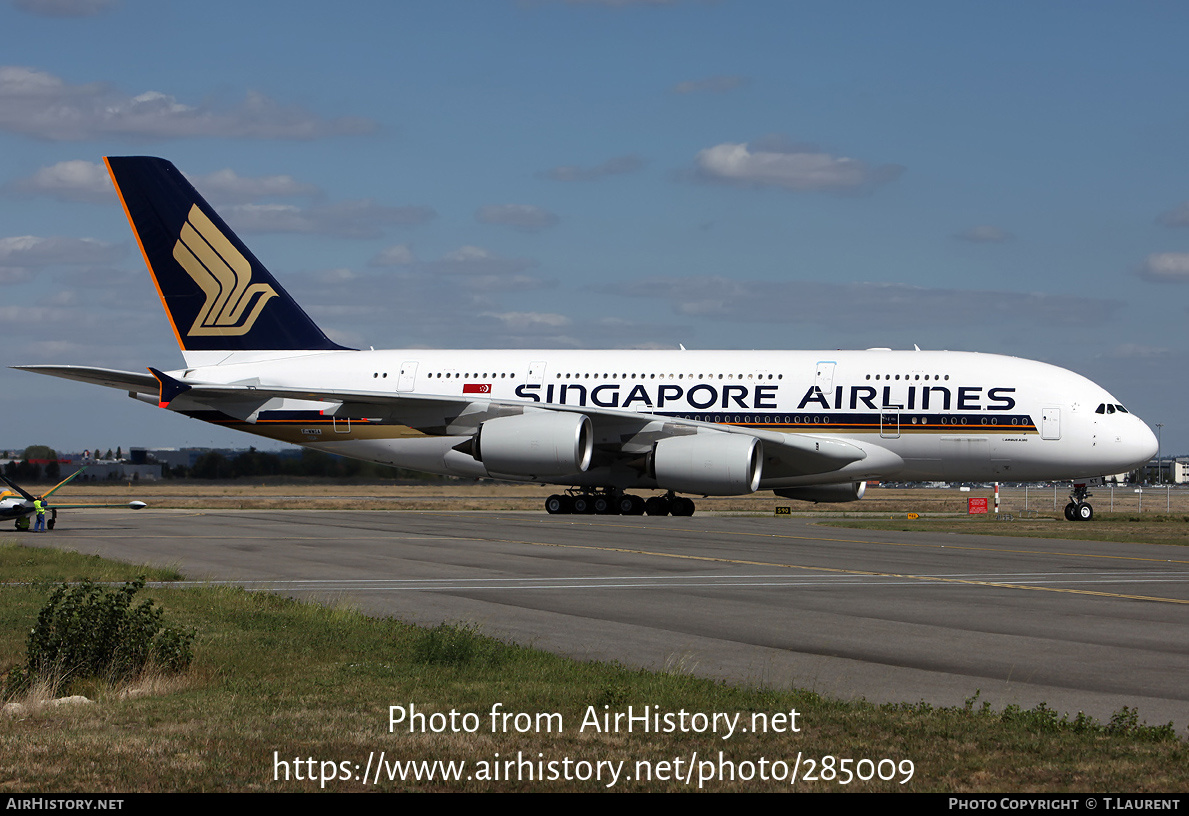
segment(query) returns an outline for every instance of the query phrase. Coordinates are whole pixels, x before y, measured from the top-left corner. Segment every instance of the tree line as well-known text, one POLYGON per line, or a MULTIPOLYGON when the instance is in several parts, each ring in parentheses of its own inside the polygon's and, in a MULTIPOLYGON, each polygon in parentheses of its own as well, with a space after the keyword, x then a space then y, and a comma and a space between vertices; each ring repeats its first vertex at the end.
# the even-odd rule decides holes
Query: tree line
POLYGON ((342 457, 310 449, 302 449, 299 456, 282 456, 275 453, 258 451, 254 447, 233 457, 229 457, 216 451, 208 451, 197 458, 192 467, 180 466, 164 466, 165 478, 189 478, 207 480, 266 477, 305 477, 331 479, 375 480, 412 480, 417 481, 440 480, 449 478, 429 475, 420 472, 342 457))
MULTIPOLYGON (((299 455, 285 455, 259 451, 253 447, 232 457, 213 450, 200 455, 191 466, 162 464, 163 478, 214 480, 268 477, 303 477, 333 480, 418 481, 433 481, 450 479, 420 472, 351 459, 310 449, 302 449, 299 455)), ((27 446, 18 461, 11 450, 4 452, 11 460, 3 466, 4 475, 18 483, 25 482, 57 481, 61 479, 61 469, 56 452, 46 445, 27 446), (49 462, 43 465, 37 460, 49 462)), ((105 458, 112 458, 110 450, 105 458)))

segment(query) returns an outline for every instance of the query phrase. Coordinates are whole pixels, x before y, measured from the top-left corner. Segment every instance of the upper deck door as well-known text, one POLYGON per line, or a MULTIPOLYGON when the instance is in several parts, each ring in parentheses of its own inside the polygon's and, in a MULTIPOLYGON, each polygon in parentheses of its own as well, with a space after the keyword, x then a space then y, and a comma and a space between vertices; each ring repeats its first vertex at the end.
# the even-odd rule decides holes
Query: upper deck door
POLYGON ((816 365, 815 384, 819 389, 823 395, 829 396, 833 390, 833 378, 836 365, 836 361, 819 361, 816 365))
POLYGON ((1042 414, 1041 439, 1056 440, 1061 438, 1060 419, 1060 408, 1043 408, 1042 414))
POLYGON ((415 383, 418 365, 417 361, 407 361, 402 363, 396 389, 397 392, 409 392, 414 390, 415 383))

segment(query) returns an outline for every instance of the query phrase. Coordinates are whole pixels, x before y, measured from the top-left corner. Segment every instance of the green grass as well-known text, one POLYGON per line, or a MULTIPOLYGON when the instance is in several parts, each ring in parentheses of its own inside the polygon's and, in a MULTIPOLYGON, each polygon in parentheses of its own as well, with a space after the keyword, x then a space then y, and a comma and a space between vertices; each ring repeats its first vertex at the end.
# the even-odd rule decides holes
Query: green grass
MULTIPOLYGON (((742 688, 678 673, 653 673, 605 663, 584 663, 486 638, 469 623, 421 629, 396 621, 224 587, 145 591, 165 609, 166 623, 196 630, 194 664, 182 677, 154 677, 140 690, 88 681, 66 691, 86 694, 97 702, 79 707, 37 708, 18 716, 0 717, 0 784, 8 791, 300 791, 320 789, 321 782, 294 779, 298 767, 337 776, 383 751, 387 760, 465 760, 471 773, 484 762, 524 755, 535 761, 626 761, 623 773, 635 776, 635 761, 663 762, 726 759, 735 763, 829 757, 910 760, 914 767, 910 781, 797 782, 794 789, 884 791, 1189 791, 1189 745, 1164 727, 1146 728, 1127 710, 1105 725, 1046 709, 994 711, 975 700, 955 708, 839 702, 808 691, 742 688), (797 709, 799 733, 738 734, 726 740, 712 734, 579 731, 587 713, 626 712, 628 705, 670 712, 714 712, 775 715, 797 709), (475 714, 481 726, 477 733, 410 733, 406 726, 389 732, 390 706, 440 716, 475 714), (559 714, 564 731, 491 731, 489 713, 497 702, 507 714, 559 714), (289 767, 289 781, 274 781, 274 754, 289 767)), ((23 661, 24 637, 49 593, 49 581, 63 579, 128 580, 145 570, 51 550, 0 546, 0 619, 0 671, 23 661), (41 575, 38 584, 16 583, 21 575, 41 575)), ((326 790, 605 790, 605 781, 505 781, 501 781, 383 781, 377 786, 335 778, 326 790)), ((790 790, 789 783, 756 779, 707 782, 708 790, 790 790)), ((616 790, 685 790, 698 787, 695 781, 620 781, 616 790)))

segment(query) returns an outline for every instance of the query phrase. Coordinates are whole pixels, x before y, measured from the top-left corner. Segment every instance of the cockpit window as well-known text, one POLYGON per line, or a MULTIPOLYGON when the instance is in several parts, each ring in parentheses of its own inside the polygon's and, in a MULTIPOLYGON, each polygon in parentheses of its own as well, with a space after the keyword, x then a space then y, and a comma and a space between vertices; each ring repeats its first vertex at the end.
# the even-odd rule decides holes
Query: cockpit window
POLYGON ((1105 404, 1099 404, 1097 407, 1095 412, 1098 414, 1105 414, 1106 410, 1105 404))
POLYGON ((1124 413, 1129 413, 1125 407, 1121 405, 1117 404, 1114 406, 1119 412, 1124 413))

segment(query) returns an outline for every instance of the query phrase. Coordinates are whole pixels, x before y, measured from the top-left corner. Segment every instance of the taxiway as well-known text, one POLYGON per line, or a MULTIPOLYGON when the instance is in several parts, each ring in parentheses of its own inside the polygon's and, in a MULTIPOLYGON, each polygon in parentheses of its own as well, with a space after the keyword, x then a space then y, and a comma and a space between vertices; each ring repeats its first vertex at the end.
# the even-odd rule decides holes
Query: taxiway
POLYGON ((945 534, 873 532, 822 527, 802 519, 726 516, 681 518, 564 516, 509 512, 149 511, 137 513, 79 512, 47 536, 19 536, 20 542, 65 547, 135 563, 174 564, 194 579, 229 582, 430 625, 445 621, 473 622, 488 634, 584 659, 607 660, 749 683, 807 687, 831 696, 956 705, 977 692, 994 706, 1046 704, 1063 712, 1084 711, 1101 720, 1127 705, 1148 722, 1189 725, 1189 556, 1181 547, 945 534))

